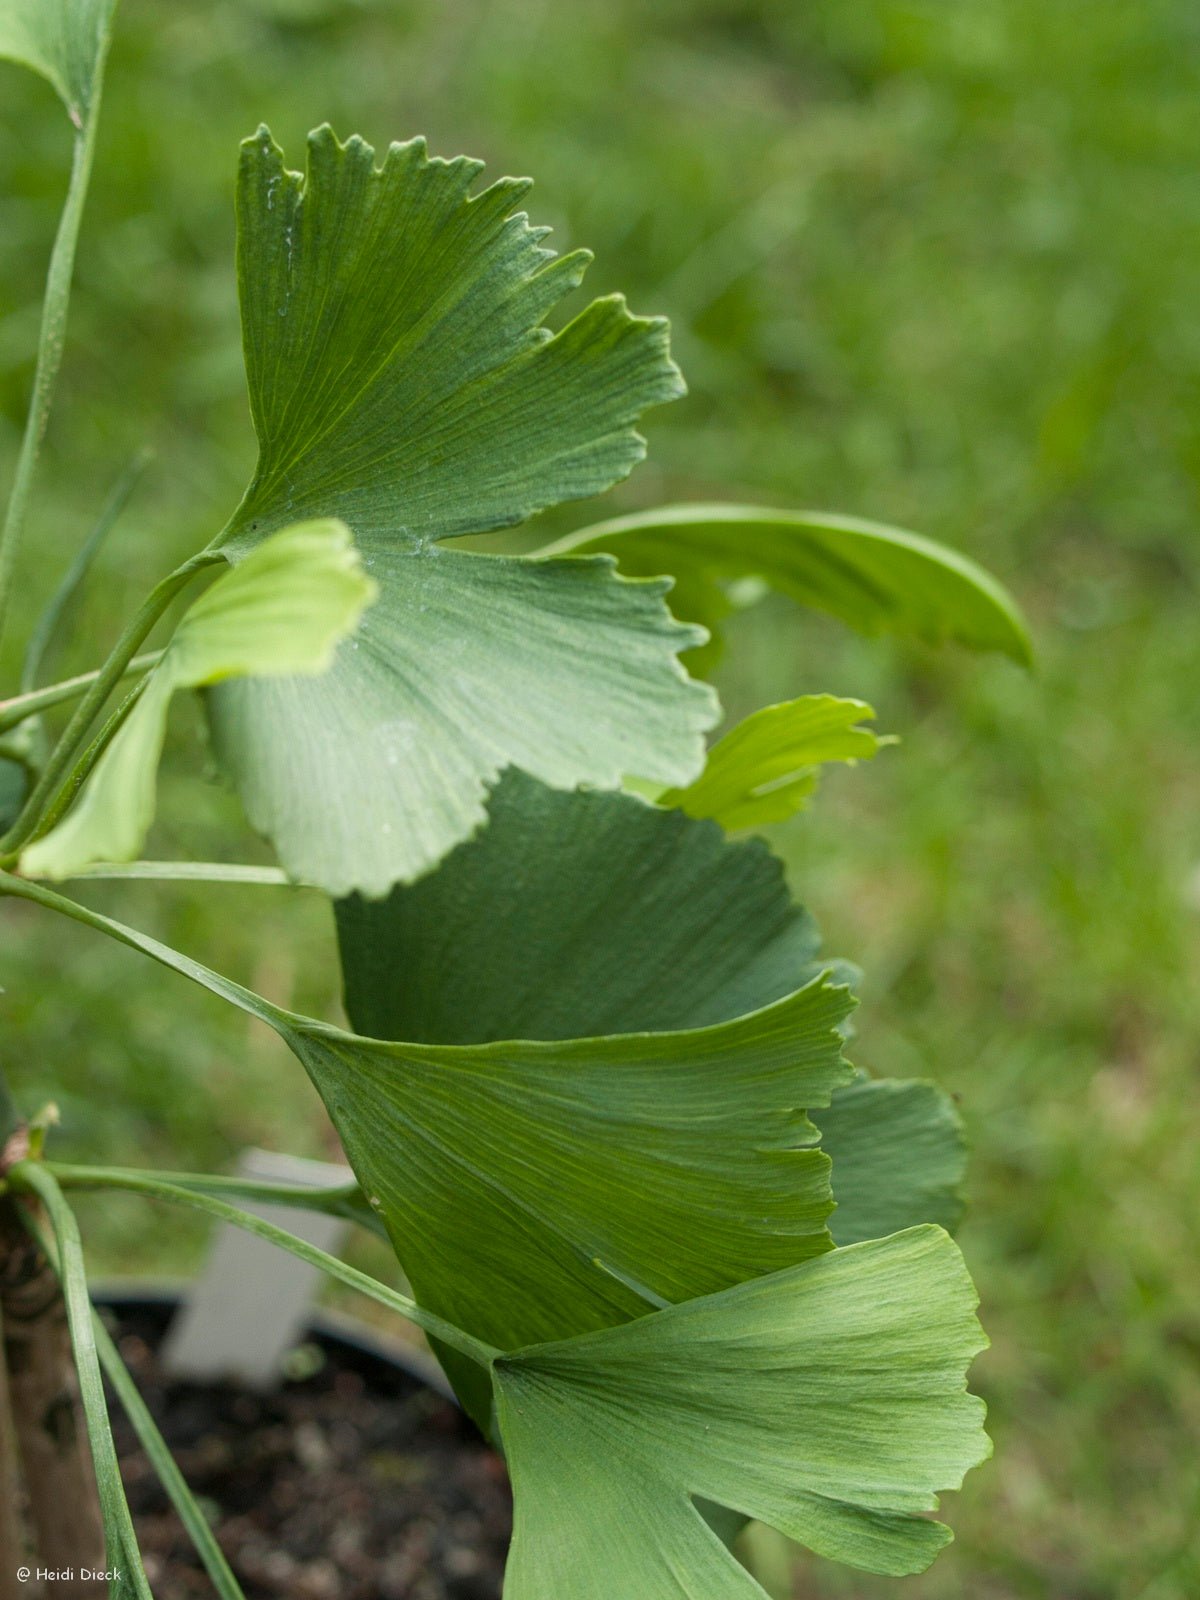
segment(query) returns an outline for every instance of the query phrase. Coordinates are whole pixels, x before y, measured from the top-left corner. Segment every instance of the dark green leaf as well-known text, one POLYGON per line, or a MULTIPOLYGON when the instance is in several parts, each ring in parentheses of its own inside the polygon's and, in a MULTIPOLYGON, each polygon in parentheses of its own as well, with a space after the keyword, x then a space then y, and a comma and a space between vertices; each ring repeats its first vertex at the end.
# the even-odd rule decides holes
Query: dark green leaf
POLYGON ((852 1083, 838 1090, 830 1106, 813 1116, 821 1131, 821 1144, 833 1160, 833 1185, 837 1207, 829 1226, 839 1246, 879 1237, 920 1222, 934 1222, 953 1232, 963 1212, 961 1185, 966 1171, 967 1149, 961 1120, 950 1097, 933 1083, 917 1080, 875 1079, 859 1071, 852 1083))
POLYGON ((436 873, 375 903, 354 897, 338 903, 337 913, 348 1013, 357 1032, 375 1037, 452 1044, 505 1039, 560 1039, 700 1027, 754 1011, 791 993, 816 974, 819 937, 810 916, 790 900, 780 864, 759 840, 730 844, 717 827, 618 793, 555 792, 510 769, 490 799, 488 826, 448 856, 436 873))
POLYGON ((420 1303, 490 1344, 504 1349, 618 1322, 662 1301, 683 1300, 765 1273, 829 1248, 829 1163, 802 1108, 822 1106, 852 1074, 841 1053, 841 1028, 854 1000, 820 976, 775 1004, 711 1027, 600 1038, 447 1045, 371 1040, 286 1012, 164 945, 27 881, 5 876, 3 891, 59 908, 175 969, 271 1025, 302 1061, 331 1113, 359 1182, 384 1221, 420 1303))

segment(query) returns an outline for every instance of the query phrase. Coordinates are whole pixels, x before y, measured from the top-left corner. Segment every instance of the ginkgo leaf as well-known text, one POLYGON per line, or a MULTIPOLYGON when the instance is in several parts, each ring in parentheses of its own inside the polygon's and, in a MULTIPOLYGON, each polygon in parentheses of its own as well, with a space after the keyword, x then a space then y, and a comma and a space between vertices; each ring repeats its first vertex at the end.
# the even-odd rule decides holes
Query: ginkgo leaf
POLYGON ((976 1297, 960 1253, 940 1228, 923 1227, 822 1256, 801 1266, 592 1335, 499 1358, 494 1363, 498 1416, 514 1487, 514 1535, 505 1580, 505 1600, 763 1600, 763 1592, 706 1523, 694 1503, 700 1498, 767 1522, 822 1555, 889 1576, 923 1571, 953 1535, 925 1514, 990 1452, 980 1401, 966 1392, 966 1368, 986 1342, 975 1315, 976 1297))
MULTIPOLYGON (((364 1038, 282 1009, 136 930, 77 906, 81 919, 192 979, 270 1025, 300 1059, 330 1112, 356 1176, 385 1225, 420 1303, 491 1345, 507 1349, 623 1321, 656 1304, 705 1294, 831 1249, 829 1168, 804 1109, 823 1106, 853 1072, 842 1056, 842 1026, 855 1001, 823 974, 774 1004, 710 1027, 598 1037, 445 1045, 364 1038)), ((480 1394, 456 1366, 454 1380, 480 1416, 480 1394)), ((37 899, 52 892, 13 878, 5 890, 37 899)))
MULTIPOLYGON (((366 1040, 293 1017, 272 1019, 323 1097, 357 1177, 384 1222, 419 1302, 489 1343, 506 1348, 620 1322, 661 1302, 687 1299, 828 1250, 829 1163, 802 1108, 823 1106, 851 1074, 841 1055, 841 1024, 854 1003, 848 991, 821 977, 773 1006, 708 1028, 555 1041, 517 1041, 455 1046, 366 1040)), ((478 1417, 479 1397, 460 1361, 447 1369, 478 1417)))
MULTIPOLYGON (((988 572, 961 554, 927 538, 866 520, 823 513, 720 505, 683 505, 624 517, 584 529, 553 545, 545 554, 613 552, 630 575, 673 574, 677 581, 671 604, 677 616, 705 625, 718 643, 721 623, 733 605, 726 584, 755 577, 800 604, 828 612, 865 634, 892 633, 937 643, 950 639, 979 650, 996 650, 1027 666, 1033 658, 1027 626, 1010 594, 988 572)), ((704 660, 710 665, 715 653, 711 645, 704 660)))
POLYGON ((226 572, 186 611, 159 663, 148 674, 136 702, 109 743, 72 809, 49 833, 26 848, 20 860, 23 873, 62 879, 99 860, 122 861, 136 857, 154 816, 157 769, 164 741, 170 700, 177 689, 202 687, 239 675, 319 674, 328 670, 338 641, 352 632, 375 593, 374 583, 364 575, 346 525, 327 520, 300 524, 268 538, 243 564, 226 572))
POLYGON ((852 762, 873 757, 884 741, 859 723, 874 716, 873 708, 861 701, 814 694, 763 708, 743 720, 711 748, 703 773, 687 788, 666 790, 657 798, 660 805, 678 807, 692 817, 713 819, 729 832, 785 820, 806 806, 818 783, 820 764, 832 761, 852 762))
MULTIPOLYGON (((761 841, 730 842, 715 825, 620 794, 552 792, 517 772, 507 773, 492 796, 487 828, 452 852, 432 875, 375 903, 355 896, 337 904, 337 914, 348 1014, 360 1034, 457 1046, 500 1040, 569 1040, 604 1034, 658 1033, 733 1022, 783 999, 832 962, 821 960, 814 922, 789 896, 780 865, 761 841)), ((792 1103, 813 1106, 812 1119, 831 1139, 833 1199, 841 1197, 840 1168, 846 1165, 843 1228, 834 1238, 879 1236, 919 1221, 955 1221, 961 1162, 961 1133, 937 1091, 882 1080, 868 1092, 835 1087, 828 1108, 818 1109, 791 1087, 792 1103), (855 1126, 865 1123, 861 1151, 855 1126)), ((471 1381, 451 1355, 447 1363, 460 1386, 471 1381)), ((457 1316, 469 1315, 467 1300, 457 1299, 457 1316)), ((790 1092, 779 1079, 780 1105, 790 1092)))
POLYGON ((336 906, 348 1014, 358 1032, 376 1037, 453 1044, 505 1039, 558 1039, 700 1027, 760 1009, 798 989, 821 969, 816 924, 789 896, 780 863, 760 840, 730 843, 717 827, 618 793, 554 791, 510 769, 490 797, 487 826, 445 858, 437 871, 377 902, 351 896, 336 906))
POLYGON ((55 88, 77 128, 86 120, 106 50, 115 0, 0 0, 0 56, 17 61, 44 76, 55 88))
POLYGON ((844 1245, 879 1237, 920 1222, 935 1222, 953 1232, 964 1210, 961 1188, 967 1165, 967 1147, 962 1122, 950 1096, 930 1081, 878 1079, 858 1071, 852 1083, 838 1090, 830 1106, 813 1115, 821 1131, 821 1144, 833 1160, 833 1181, 837 1209, 828 1224, 837 1244, 844 1245))
MULTIPOLYGON (((508 772, 490 798, 488 826, 449 855, 436 872, 376 903, 353 896, 335 906, 348 1013, 358 1032, 376 1037, 456 1045, 510 1039, 550 1040, 704 1027, 770 1006, 828 968, 846 981, 847 965, 821 956, 814 920, 791 900, 780 863, 760 840, 729 842, 715 825, 620 794, 552 792, 517 772, 508 772)), ((948 1096, 931 1084, 859 1075, 811 1115, 833 1160, 833 1238, 840 1244, 885 1235, 918 1222, 958 1223, 965 1155, 961 1125, 948 1096)))
POLYGON ((677 658, 703 635, 674 622, 662 599, 668 583, 627 581, 608 558, 545 560, 447 550, 438 541, 514 524, 546 506, 602 491, 627 474, 645 450, 634 424, 642 411, 683 392, 662 321, 632 317, 619 297, 595 301, 552 337, 542 319, 581 279, 586 253, 555 257, 517 207, 529 184, 505 178, 472 197, 480 163, 429 159, 422 141, 392 146, 377 169, 373 150, 356 137, 343 146, 324 128, 310 136, 306 174, 290 173, 266 130, 244 145, 239 182, 239 278, 251 408, 261 451, 255 477, 222 542, 238 562, 273 528, 300 515, 337 515, 347 520, 382 591, 379 605, 320 685, 242 683, 211 697, 215 744, 258 828, 272 837, 288 870, 335 892, 381 893, 426 871, 483 821, 487 787, 512 764, 554 785, 615 787, 629 771, 674 785, 691 780, 703 762, 703 732, 717 717, 712 692, 688 679, 677 658))

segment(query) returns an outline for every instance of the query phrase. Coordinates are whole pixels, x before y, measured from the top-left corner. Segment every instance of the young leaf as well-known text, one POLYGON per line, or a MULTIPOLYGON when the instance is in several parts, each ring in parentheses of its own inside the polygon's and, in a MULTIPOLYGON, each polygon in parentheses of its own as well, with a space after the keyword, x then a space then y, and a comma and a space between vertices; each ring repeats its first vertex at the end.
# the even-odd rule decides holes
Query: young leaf
POLYGON ((791 512, 739 506, 684 505, 625 517, 584 529, 553 545, 545 554, 613 552, 629 575, 675 574, 677 581, 671 604, 679 617, 705 625, 718 642, 721 622, 732 606, 724 585, 733 579, 758 578, 797 603, 830 613, 865 634, 892 633, 938 643, 949 639, 979 650, 996 650, 1027 666, 1033 658, 1027 626, 1009 592, 981 567, 952 549, 920 536, 861 519, 813 512, 791 512))
POLYGON ((102 66, 116 0, 0 0, 0 55, 19 62, 46 77, 62 99, 76 127, 82 127, 90 109, 97 78, 102 66))
POLYGON ((949 1529, 923 1515, 989 1453, 981 1402, 965 1391, 965 1368, 986 1343, 974 1313, 976 1297, 957 1248, 939 1228, 924 1227, 819 1257, 795 1268, 592 1335, 496 1359, 494 1366, 499 1421, 514 1484, 515 1525, 505 1584, 506 1600, 761 1600, 762 1592, 703 1520, 694 1502, 699 1497, 774 1525, 821 1555, 891 1576, 923 1571, 951 1537, 949 1529))
POLYGON ((486 789, 510 763, 562 788, 584 782, 612 788, 630 771, 671 784, 689 781, 702 764, 702 733, 716 718, 712 692, 688 680, 677 659, 702 636, 675 623, 663 603, 666 582, 633 583, 616 575, 611 559, 540 560, 449 550, 438 541, 515 524, 546 506, 602 491, 627 474, 645 450, 634 426, 639 413, 682 392, 662 321, 633 318, 618 297, 595 301, 552 338, 542 320, 583 275, 585 253, 555 258, 516 207, 529 185, 505 178, 472 198, 478 162, 430 160, 421 141, 392 146, 378 169, 370 146, 320 130, 310 136, 306 174, 290 173, 266 129, 244 145, 239 181, 239 277, 251 407, 261 452, 256 475, 223 540, 231 559, 240 560, 272 529, 300 515, 340 515, 351 525, 382 595, 363 630, 319 685, 237 683, 211 697, 215 743, 257 828, 271 836, 292 874, 337 892, 384 893, 395 881, 415 879, 483 821, 486 789))
POLYGON ((875 1079, 860 1071, 814 1118, 821 1131, 821 1145, 833 1160, 833 1182, 837 1209, 828 1224, 837 1245, 847 1245, 882 1236, 921 1222, 937 1223, 953 1232, 963 1213, 961 1186, 966 1171, 967 1151, 962 1122, 951 1098, 935 1084, 920 1080, 875 1079))
POLYGON ((21 870, 36 877, 65 878, 94 862, 131 860, 138 851, 154 816, 156 772, 165 736, 169 703, 176 689, 207 685, 235 675, 318 674, 328 669, 336 643, 354 628, 374 593, 374 584, 364 576, 347 528, 333 520, 296 525, 266 540, 241 566, 229 570, 189 608, 161 659, 146 677, 137 701, 104 752, 74 807, 52 831, 22 852, 21 870))
POLYGON ((703 773, 688 788, 663 791, 657 803, 677 807, 693 817, 714 819, 727 831, 761 826, 786 819, 805 807, 818 782, 818 765, 831 761, 853 762, 873 757, 884 741, 858 723, 875 715, 871 707, 861 701, 814 694, 766 707, 746 718, 711 748, 703 773))

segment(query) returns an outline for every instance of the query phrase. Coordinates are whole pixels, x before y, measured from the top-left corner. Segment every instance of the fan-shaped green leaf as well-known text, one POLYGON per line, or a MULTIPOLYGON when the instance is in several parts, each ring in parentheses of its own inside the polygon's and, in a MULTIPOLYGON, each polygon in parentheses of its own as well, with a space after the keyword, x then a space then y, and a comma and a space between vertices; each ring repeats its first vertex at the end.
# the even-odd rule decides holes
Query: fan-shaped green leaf
POLYGON ((740 506, 683 505, 621 518, 584 529, 553 546, 546 554, 613 552, 629 575, 674 574, 678 580, 671 605, 678 616, 705 625, 716 637, 732 603, 724 585, 733 580, 755 577, 802 605, 827 611, 863 633, 895 633, 937 643, 950 639, 977 649, 1001 651, 1024 665, 1031 663, 1032 649, 1027 627, 1012 597, 993 577, 971 560, 930 539, 861 519, 814 512, 792 512, 740 506))
POLYGON ((617 793, 553 791, 510 769, 492 793, 487 826, 449 855, 436 872, 376 903, 356 896, 338 903, 337 914, 348 1014, 360 1034, 455 1045, 500 1039, 559 1039, 700 1027, 757 1010, 792 992, 816 974, 819 939, 813 920, 789 898, 781 866, 760 840, 731 844, 716 827, 617 793))
MULTIPOLYGON (((657 1303, 692 1298, 828 1249, 829 1165, 801 1108, 824 1105, 851 1074, 841 1057, 841 1025, 853 1003, 848 991, 821 978, 769 1008, 705 1029, 614 1037, 447 1046, 365 1040, 295 1018, 271 1019, 307 1069, 336 1124, 355 1174, 383 1218, 419 1302, 488 1343, 508 1348, 623 1321, 657 1303)), ((481 1396, 458 1363, 447 1368, 478 1416, 481 1396)))
POLYGON ((763 708, 742 721, 711 748, 703 773, 688 788, 667 790, 657 798, 660 805, 678 807, 692 817, 713 819, 729 831, 783 821, 805 807, 818 782, 820 764, 831 761, 853 762, 871 758, 885 741, 858 723, 874 717, 873 708, 861 701, 815 694, 763 708))
POLYGON ((966 1171, 967 1149, 962 1123, 952 1099, 934 1083, 920 1080, 875 1079, 859 1071, 852 1083, 838 1090, 830 1106, 815 1113, 823 1147, 833 1160, 833 1182, 837 1208, 829 1224, 836 1244, 845 1245, 880 1237, 920 1222, 934 1222, 953 1232, 961 1219, 963 1208, 961 1185, 966 1171))
POLYGON ((981 1402, 965 1392, 965 1368, 986 1342, 974 1314, 976 1297, 957 1248, 939 1228, 925 1227, 823 1256, 799 1267, 596 1334, 500 1358, 494 1364, 499 1419, 515 1490, 514 1539, 505 1580, 506 1600, 760 1600, 763 1593, 703 1520, 694 1503, 700 1497, 772 1524, 819 1553, 872 1571, 897 1575, 924 1570, 952 1535, 923 1514, 989 1452, 981 1402))
POLYGON ((166 730, 169 703, 176 689, 201 687, 240 674, 320 674, 329 668, 337 642, 354 629, 376 589, 363 572, 345 524, 329 520, 298 525, 268 538, 240 567, 229 570, 189 608, 157 666, 148 674, 137 701, 104 752, 74 807, 53 830, 22 852, 21 869, 34 876, 64 878, 94 862, 130 860, 136 855, 154 816, 156 774, 166 730))
POLYGON ((77 128, 86 120, 106 50, 115 0, 0 0, 0 56, 20 62, 47 78, 61 98, 77 128))
POLYGON ((291 872, 342 893, 356 887, 374 895, 421 874, 483 821, 487 786, 511 763, 563 788, 585 782, 613 788, 630 771, 671 783, 687 782, 702 763, 702 733, 716 718, 711 692, 687 679, 676 657, 702 636, 673 622, 662 600, 666 584, 623 581, 608 561, 525 559, 446 550, 437 541, 516 523, 543 507, 603 490, 628 472, 645 451, 634 425, 641 411, 682 392, 662 322, 631 317, 619 297, 596 301, 552 337, 541 321, 582 276, 586 254, 555 258, 516 207, 529 184, 505 178, 472 198, 479 162, 430 160, 421 141, 390 147, 380 168, 361 139, 339 145, 327 128, 310 136, 307 173, 290 173, 266 130, 244 145, 239 184, 239 278, 251 405, 261 453, 255 477, 223 540, 236 561, 272 528, 301 514, 340 515, 351 525, 382 595, 364 630, 319 686, 242 684, 211 697, 216 747, 240 787, 253 823, 273 838, 291 872))
MULTIPOLYGON (((829 1249, 829 1163, 802 1108, 822 1106, 853 1074, 841 1055, 843 1022, 855 1002, 824 975, 770 1006, 709 1027, 598 1038, 449 1045, 372 1040, 287 1012, 153 939, 19 878, 2 875, 3 892, 54 905, 198 982, 273 1027, 303 1063, 330 1111, 358 1180, 385 1224, 420 1303, 489 1344, 507 1349, 622 1321, 661 1301, 687 1300, 829 1249)), ((481 1398, 456 1367, 455 1379, 479 1415, 481 1398)))
MULTIPOLYGON (((846 965, 819 958, 819 936, 810 916, 791 901, 779 863, 761 841, 729 842, 714 825, 619 794, 551 792, 518 772, 508 772, 490 798, 488 826, 449 855, 436 872, 376 903, 353 897, 336 905, 348 1014, 361 1034, 458 1046, 508 1038, 553 1040, 635 1032, 657 1033, 727 1022, 783 999, 825 967, 843 974, 846 965)), ((949 1099, 931 1084, 859 1076, 811 1116, 833 1161, 833 1235, 838 1244, 883 1236, 918 1222, 958 1223, 965 1156, 961 1125, 949 1099)))
MULTIPOLYGON (((729 842, 715 825, 617 793, 557 793, 511 770, 492 793, 488 826, 449 855, 436 872, 376 903, 354 896, 336 905, 348 1014, 360 1034, 452 1045, 511 1039, 557 1040, 633 1032, 658 1033, 728 1022, 781 1000, 825 968, 845 975, 845 964, 819 958, 819 936, 810 916, 791 901, 779 863, 761 841, 729 842)), ((839 1243, 891 1233, 916 1222, 957 1223, 963 1162, 962 1128, 946 1096, 929 1084, 861 1078, 835 1091, 831 1106, 813 1113, 833 1162, 834 1236, 839 1243)))

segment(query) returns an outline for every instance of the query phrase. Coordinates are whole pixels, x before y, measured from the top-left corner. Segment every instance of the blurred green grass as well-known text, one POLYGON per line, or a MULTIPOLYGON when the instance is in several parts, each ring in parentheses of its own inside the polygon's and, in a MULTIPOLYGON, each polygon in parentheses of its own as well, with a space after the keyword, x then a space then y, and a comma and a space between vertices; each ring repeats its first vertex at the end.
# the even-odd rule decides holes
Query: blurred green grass
MULTIPOLYGON (((621 0, 359 3, 313 0, 124 0, 64 374, 23 569, 30 617, 126 458, 149 442, 159 460, 107 553, 58 665, 91 665, 131 599, 225 519, 252 460, 237 333, 231 195, 237 141, 265 118, 297 164, 304 131, 324 119, 379 143, 425 131, 434 149, 537 176, 533 214, 598 254, 587 287, 671 316, 691 398, 650 419, 651 459, 609 505, 714 495, 829 507, 916 526, 995 566, 1029 608, 1041 646, 1040 673, 855 639, 773 602, 740 617, 721 686, 731 713, 808 689, 865 695, 904 744, 866 769, 832 775, 812 813, 776 836, 831 945, 867 969, 856 1055, 879 1071, 936 1075, 959 1096, 975 1147, 966 1247, 994 1345, 976 1367, 998 1452, 948 1507, 959 1541, 926 1577, 905 1582, 912 1600, 1188 1600, 1200 1593, 1200 823, 1198 563, 1200 195, 1195 110, 1200 78, 1200 13, 1184 0, 1047 7, 1030 0, 854 0, 621 0)), ((3 1061, 30 1103, 53 1093, 65 1113, 60 1152, 165 1165, 222 1165, 248 1140, 320 1154, 328 1138, 314 1097, 277 1045, 176 980, 21 908, 5 915, 3 1061)), ((0 83, 0 470, 10 468, 31 370, 38 297, 68 156, 66 129, 45 86, 5 68, 0 83)), ((89 898, 182 944, 286 1003, 336 1013, 328 911, 307 894, 136 888, 91 889, 89 898)), ((199 719, 180 714, 155 850, 256 855, 229 796, 207 780, 199 719)), ((159 1270, 193 1261, 202 1239, 132 1203, 87 1212, 94 1259, 105 1270, 159 1270)), ((877 1600, 895 1585, 802 1559, 797 1595, 877 1600)))

